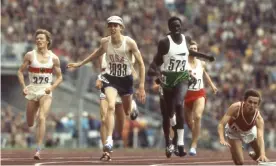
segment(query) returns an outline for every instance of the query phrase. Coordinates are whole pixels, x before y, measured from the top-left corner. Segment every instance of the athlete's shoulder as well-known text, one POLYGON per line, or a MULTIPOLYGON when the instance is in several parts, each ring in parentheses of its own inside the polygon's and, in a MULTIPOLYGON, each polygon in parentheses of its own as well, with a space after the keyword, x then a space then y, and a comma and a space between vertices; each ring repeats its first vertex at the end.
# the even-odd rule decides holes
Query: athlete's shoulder
POLYGON ((229 108, 229 110, 231 110, 235 111, 239 110, 239 109, 241 106, 242 102, 238 101, 240 102, 236 102, 232 104, 229 108))
POLYGON ((160 44, 164 45, 165 43, 165 45, 168 44, 169 44, 169 36, 171 35, 166 35, 166 36, 159 40, 159 44, 160 44))
POLYGON ((57 55, 51 50, 48 50, 49 54, 51 55, 53 59, 59 59, 57 55))
POLYGON ((184 37, 187 43, 188 43, 189 45, 192 40, 192 38, 188 35, 181 34, 184 36, 184 37))
POLYGON ((29 51, 25 54, 25 58, 27 58, 32 56, 34 52, 34 50, 30 51, 29 51))
POLYGON ((130 37, 128 36, 124 36, 126 40, 126 43, 130 43, 131 44, 136 43, 136 41, 130 37))

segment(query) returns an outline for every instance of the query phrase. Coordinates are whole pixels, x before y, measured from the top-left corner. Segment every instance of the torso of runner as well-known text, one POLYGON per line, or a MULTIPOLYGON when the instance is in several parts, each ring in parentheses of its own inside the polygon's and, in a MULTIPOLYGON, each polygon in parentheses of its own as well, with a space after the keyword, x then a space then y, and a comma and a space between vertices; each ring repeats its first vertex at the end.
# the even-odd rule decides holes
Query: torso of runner
POLYGON ((167 54, 163 56, 163 64, 161 68, 160 67, 162 74, 162 79, 161 79, 163 88, 164 87, 171 88, 175 86, 184 80, 188 80, 189 78, 189 74, 187 70, 188 68, 188 59, 189 53, 186 42, 185 36, 182 33, 182 42, 179 44, 174 43, 170 35, 167 36, 169 40, 170 45, 169 50, 167 54))
POLYGON ((32 53, 32 60, 30 64, 28 69, 30 84, 40 85, 45 84, 51 84, 52 82, 53 62, 53 58, 54 54, 49 50, 46 57, 47 57, 47 61, 46 59, 44 63, 38 61, 38 54, 36 50, 33 50, 32 53))
POLYGON ((128 37, 126 36, 124 36, 124 38, 120 47, 119 48, 115 48, 112 44, 111 41, 111 37, 109 37, 105 60, 106 62, 106 66, 105 73, 112 76, 120 77, 124 77, 132 74, 132 68, 131 64, 133 60, 132 61, 133 58, 131 54, 128 50, 128 45, 127 47, 126 41, 128 37))
POLYGON ((233 130, 239 132, 244 132, 248 131, 254 127, 256 123, 256 118, 259 112, 256 108, 254 115, 252 116, 254 117, 245 118, 244 111, 243 106, 244 108, 244 103, 242 102, 240 102, 240 108, 239 106, 238 111, 235 117, 231 117, 231 118, 228 123, 229 127, 233 130))
POLYGON ((161 69, 161 71, 166 72, 183 72, 189 67, 187 66, 189 53, 186 43, 185 37, 182 33, 182 43, 178 44, 174 43, 170 35, 167 36, 169 40, 170 44, 169 50, 167 54, 163 56, 163 66, 161 69))
POLYGON ((193 74, 193 77, 197 80, 194 83, 190 84, 189 85, 188 90, 191 91, 198 91, 204 88, 203 77, 203 67, 202 63, 199 59, 195 59, 195 66, 193 67, 189 64, 190 68, 189 66, 189 71, 192 76, 193 74))

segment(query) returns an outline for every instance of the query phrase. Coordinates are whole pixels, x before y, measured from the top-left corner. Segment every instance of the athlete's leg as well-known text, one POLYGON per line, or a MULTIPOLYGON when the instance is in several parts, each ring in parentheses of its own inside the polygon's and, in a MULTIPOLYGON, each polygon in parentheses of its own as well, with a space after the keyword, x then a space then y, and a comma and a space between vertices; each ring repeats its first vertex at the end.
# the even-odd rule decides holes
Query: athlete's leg
POLYGON ((201 122, 202 114, 204 109, 205 103, 205 99, 206 98, 202 97, 198 99, 194 102, 192 113, 193 111, 194 117, 194 127, 192 129, 192 139, 191 148, 197 148, 197 144, 200 133, 201 126, 201 122))
POLYGON ((161 112, 163 119, 163 125, 162 125, 165 138, 165 142, 166 146, 169 146, 171 144, 170 139, 170 123, 169 116, 166 110, 165 106, 165 102, 163 98, 161 96, 160 99, 160 106, 161 112))
POLYGON ((228 141, 231 147, 230 146, 230 150, 232 157, 233 161, 235 164, 236 165, 243 165, 244 161, 242 146, 242 141, 237 139, 228 139, 228 141))
POLYGON ((119 134, 119 138, 122 139, 122 133, 124 125, 125 119, 125 113, 123 107, 124 106, 120 103, 121 104, 116 104, 115 109, 115 118, 116 116, 115 120, 116 118, 115 123, 115 131, 119 134))
POLYGON ((37 101, 32 100, 28 100, 27 104, 26 117, 28 126, 31 127, 34 125, 34 120, 39 107, 39 102, 37 101))
POLYGON ((104 148, 108 151, 111 151, 113 144, 112 136, 114 128, 115 123, 114 122, 114 116, 115 110, 116 98, 118 94, 116 93, 118 93, 116 89, 112 87, 106 87, 105 89, 105 93, 108 104, 108 107, 106 116, 106 120, 107 138, 106 143, 104 148))
POLYGON ((39 147, 43 142, 43 140, 46 128, 45 124, 46 120, 47 117, 50 110, 50 108, 52 101, 52 97, 49 95, 45 95, 40 98, 39 103, 40 107, 39 105, 38 123, 37 130, 37 143, 39 147))
POLYGON ((132 94, 128 94, 121 96, 123 106, 124 112, 125 110, 125 115, 128 116, 130 115, 132 108, 132 94))
POLYGON ((49 95, 43 95, 39 100, 39 110, 37 119, 36 134, 36 139, 37 147, 36 152, 34 156, 34 159, 39 160, 40 158, 40 153, 42 143, 43 145, 44 134, 45 136, 46 124, 46 119, 50 110, 50 108, 52 101, 52 97, 49 95))
POLYGON ((160 107, 163 121, 162 124, 164 135, 166 148, 165 153, 167 158, 170 158, 171 156, 174 151, 174 147, 171 140, 170 135, 172 135, 171 127, 169 115, 170 114, 167 110, 166 103, 163 95, 161 93, 160 95, 160 107))
POLYGON ((193 118, 193 114, 192 109, 188 108, 190 107, 185 107, 184 115, 185 119, 185 121, 190 130, 191 131, 192 131, 194 122, 193 118))
POLYGON ((177 143, 179 152, 179 156, 185 156, 186 154, 184 147, 184 106, 183 102, 184 96, 185 96, 188 89, 186 80, 185 82, 180 83, 176 86, 174 90, 175 90, 175 95, 174 108, 176 112, 176 119, 177 125, 176 123, 177 133, 177 143))
POLYGON ((254 152, 254 154, 250 154, 250 156, 253 160, 257 160, 260 155, 260 149, 258 144, 257 139, 255 139, 250 143, 249 143, 252 148, 253 148, 254 152))
POLYGON ((102 145, 106 144, 105 143, 106 139, 107 136, 106 135, 107 130, 106 129, 106 117, 108 105, 108 101, 107 103, 106 99, 101 99, 100 102, 100 108, 101 124, 100 130, 102 145))

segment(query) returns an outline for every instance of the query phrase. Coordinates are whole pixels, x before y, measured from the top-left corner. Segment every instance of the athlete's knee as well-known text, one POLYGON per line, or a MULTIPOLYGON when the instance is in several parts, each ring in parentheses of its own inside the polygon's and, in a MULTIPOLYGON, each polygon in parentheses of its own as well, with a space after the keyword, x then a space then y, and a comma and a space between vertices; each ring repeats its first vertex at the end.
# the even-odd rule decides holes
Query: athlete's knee
POLYGON ((106 119, 103 115, 101 118, 101 124, 105 124, 106 123, 106 119))
POLYGON ((202 114, 195 114, 194 120, 196 121, 200 121, 202 117, 202 114))
POLYGON ((46 119, 45 115, 44 114, 40 114, 38 117, 38 122, 39 124, 44 123, 45 123, 46 119))
POLYGON ((108 103, 108 111, 116 112, 115 111, 115 104, 111 103, 108 103))
POLYGON ((193 120, 188 120, 187 123, 188 126, 191 130, 193 125, 193 120))

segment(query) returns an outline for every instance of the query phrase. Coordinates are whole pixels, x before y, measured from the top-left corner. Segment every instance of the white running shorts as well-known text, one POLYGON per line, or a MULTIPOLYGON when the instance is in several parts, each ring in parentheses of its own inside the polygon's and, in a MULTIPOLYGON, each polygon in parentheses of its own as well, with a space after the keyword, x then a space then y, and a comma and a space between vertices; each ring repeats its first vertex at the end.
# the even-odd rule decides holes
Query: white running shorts
POLYGON ((31 84, 26 87, 28 92, 27 91, 27 95, 25 97, 26 99, 35 101, 39 101, 40 98, 45 95, 49 95, 52 96, 52 91, 50 94, 46 94, 45 91, 45 89, 51 86, 50 84, 45 84, 39 85, 41 84, 37 85, 35 84, 31 84))
POLYGON ((240 131, 241 132, 237 131, 236 131, 230 128, 228 124, 225 127, 225 134, 228 139, 238 139, 242 141, 242 142, 247 144, 253 141, 253 140, 257 138, 257 130, 256 126, 254 126, 248 131, 244 132, 240 131))

